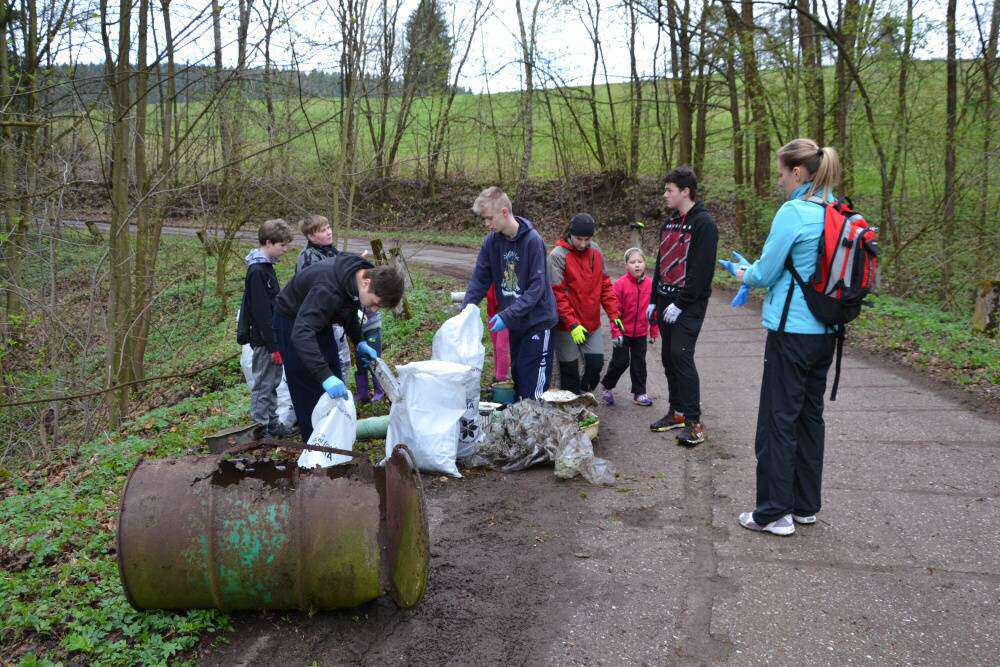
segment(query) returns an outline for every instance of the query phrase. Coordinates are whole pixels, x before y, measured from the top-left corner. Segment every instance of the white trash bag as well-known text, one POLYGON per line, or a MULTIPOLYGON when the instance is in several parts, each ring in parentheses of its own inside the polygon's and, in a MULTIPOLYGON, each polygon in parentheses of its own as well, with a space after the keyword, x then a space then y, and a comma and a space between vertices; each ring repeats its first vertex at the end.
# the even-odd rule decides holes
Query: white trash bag
POLYGON ((466 410, 459 424, 459 441, 457 457, 462 459, 472 454, 477 444, 482 437, 478 411, 481 378, 485 357, 485 348, 482 341, 484 331, 479 308, 469 303, 459 314, 445 321, 434 336, 432 346, 432 358, 436 360, 461 364, 471 367, 472 371, 466 375, 465 384, 466 410))
MULTIPOLYGON (((312 415, 313 431, 307 444, 348 450, 352 450, 356 435, 356 424, 357 420, 356 409, 352 394, 348 391, 347 398, 332 399, 324 392, 314 409, 312 415)), ((345 455, 309 450, 304 450, 297 461, 300 468, 327 467, 350 462, 353 458, 345 455)))
POLYGON ((485 358, 485 348, 482 341, 484 330, 479 307, 469 303, 459 314, 445 321, 434 336, 432 344, 432 359, 462 364, 482 370, 485 358))
MULTIPOLYGON (((282 379, 277 388, 277 416, 284 425, 290 428, 297 423, 296 417, 285 378, 283 368, 282 373, 282 379)), ((242 346, 240 362, 248 387, 252 390, 253 386, 252 365, 253 351, 249 343, 242 346)))
POLYGON ((396 444, 406 444, 413 454, 417 466, 421 471, 439 473, 461 477, 456 464, 460 432, 459 423, 467 409, 466 384, 469 374, 477 371, 465 365, 444 361, 430 360, 410 363, 397 368, 400 399, 391 404, 386 442, 386 458, 390 457, 396 444))

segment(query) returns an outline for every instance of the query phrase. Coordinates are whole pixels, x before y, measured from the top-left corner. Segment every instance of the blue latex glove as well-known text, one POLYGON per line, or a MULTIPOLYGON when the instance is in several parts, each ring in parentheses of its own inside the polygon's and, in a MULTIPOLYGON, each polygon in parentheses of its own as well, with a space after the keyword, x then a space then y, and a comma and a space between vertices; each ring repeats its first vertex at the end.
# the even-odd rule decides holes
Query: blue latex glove
POLYGON ((500 315, 496 313, 489 321, 489 328, 492 333, 497 333, 507 328, 507 326, 500 315))
POLYGON ((647 321, 651 324, 656 324, 655 308, 655 304, 650 304, 647 308, 646 313, 646 317, 647 321))
POLYGON ((731 260, 719 260, 719 262, 729 273, 735 277, 737 275, 737 271, 741 268, 745 269, 749 267, 750 263, 742 255, 736 251, 733 251, 731 255, 731 260))
POLYGON ((333 399, 340 398, 345 398, 347 395, 347 390, 343 381, 339 378, 335 376, 330 376, 323 381, 322 385, 328 396, 333 399))
POLYGON ((365 356, 369 361, 373 361, 378 358, 378 353, 366 342, 363 341, 356 346, 356 354, 365 356))
POLYGON ((731 307, 736 308, 744 306, 746 302, 750 289, 749 285, 742 284, 731 303, 731 307))

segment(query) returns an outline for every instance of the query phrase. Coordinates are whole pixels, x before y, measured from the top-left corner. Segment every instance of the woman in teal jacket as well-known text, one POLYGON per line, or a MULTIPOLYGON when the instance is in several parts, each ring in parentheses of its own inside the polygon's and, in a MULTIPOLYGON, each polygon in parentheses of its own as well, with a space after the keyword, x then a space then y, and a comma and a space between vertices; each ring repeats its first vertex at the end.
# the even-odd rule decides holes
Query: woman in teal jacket
POLYGON ((763 324, 767 332, 755 443, 757 500, 755 510, 740 514, 739 523, 747 529, 782 535, 793 535, 796 524, 813 524, 819 510, 825 433, 823 407, 827 375, 835 349, 835 334, 812 315, 800 288, 792 283, 791 272, 784 266, 790 256, 796 271, 805 278, 814 274, 819 241, 824 229, 824 207, 815 200, 833 201, 833 187, 839 183, 841 170, 837 153, 832 147, 820 147, 810 139, 795 139, 777 151, 778 184, 789 198, 776 213, 759 259, 751 265, 738 268, 736 274, 746 286, 769 289, 763 308, 763 324), (786 321, 781 318, 791 289, 786 321))

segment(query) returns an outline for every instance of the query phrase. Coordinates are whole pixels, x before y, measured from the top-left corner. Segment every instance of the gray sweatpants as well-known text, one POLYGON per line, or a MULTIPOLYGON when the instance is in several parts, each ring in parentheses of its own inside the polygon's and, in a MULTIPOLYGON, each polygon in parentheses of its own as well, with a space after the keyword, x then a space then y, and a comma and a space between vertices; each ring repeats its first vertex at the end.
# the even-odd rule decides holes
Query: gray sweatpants
POLYGON ((270 353, 265 346, 254 347, 251 368, 253 383, 251 394, 250 416, 256 423, 266 426, 272 422, 277 423, 277 397, 276 390, 280 383, 283 375, 281 366, 274 363, 270 353))

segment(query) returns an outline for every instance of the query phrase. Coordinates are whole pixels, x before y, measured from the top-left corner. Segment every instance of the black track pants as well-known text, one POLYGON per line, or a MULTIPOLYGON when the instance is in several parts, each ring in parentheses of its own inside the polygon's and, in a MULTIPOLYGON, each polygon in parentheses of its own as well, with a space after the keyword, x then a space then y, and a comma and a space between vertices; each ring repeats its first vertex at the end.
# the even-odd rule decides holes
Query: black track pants
POLYGON ((705 308, 702 306, 683 311, 673 325, 662 322, 663 308, 658 308, 660 333, 662 341, 661 358, 667 380, 669 396, 669 407, 676 412, 683 414, 686 419, 697 422, 701 421, 700 404, 700 382, 694 359, 696 342, 704 321, 705 308))
POLYGON ((630 371, 631 385, 631 394, 636 395, 646 393, 647 370, 645 357, 647 348, 647 342, 645 337, 629 337, 625 336, 621 346, 614 347, 611 361, 602 382, 603 387, 612 390, 627 367, 630 371))

